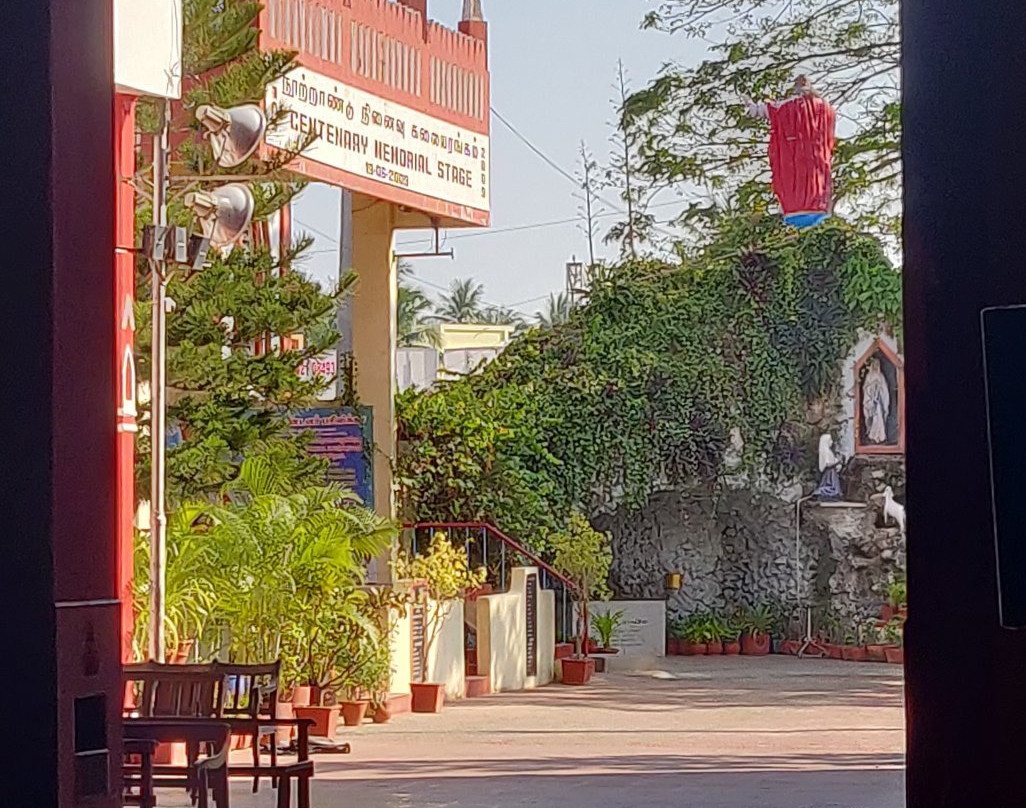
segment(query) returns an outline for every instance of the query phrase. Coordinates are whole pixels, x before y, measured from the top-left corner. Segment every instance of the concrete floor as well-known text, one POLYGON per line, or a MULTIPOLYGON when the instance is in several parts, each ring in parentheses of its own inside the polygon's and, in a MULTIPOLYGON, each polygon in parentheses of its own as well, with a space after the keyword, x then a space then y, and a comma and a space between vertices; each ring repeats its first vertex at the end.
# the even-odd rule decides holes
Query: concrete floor
MULTIPOLYGON (((891 666, 777 658, 669 658, 654 671, 602 676, 587 688, 549 687, 539 691, 495 696, 451 705, 439 716, 404 715, 383 726, 367 726, 346 734, 355 751, 349 756, 318 755, 314 808, 512 808, 516 806, 583 808, 896 808, 903 806, 903 719, 900 669, 891 666)), ((272 808, 274 794, 265 786, 255 798, 241 783, 233 793, 233 808, 272 808)), ((165 795, 160 805, 180 805, 177 795, 165 795)))

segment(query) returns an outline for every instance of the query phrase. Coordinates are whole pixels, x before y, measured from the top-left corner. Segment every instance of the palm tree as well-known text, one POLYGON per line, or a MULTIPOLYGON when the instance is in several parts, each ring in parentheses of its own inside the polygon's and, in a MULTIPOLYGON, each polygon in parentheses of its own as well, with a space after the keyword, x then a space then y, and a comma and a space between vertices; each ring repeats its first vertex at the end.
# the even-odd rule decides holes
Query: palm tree
POLYGON ((539 326, 543 328, 551 328, 564 323, 569 319, 571 306, 569 298, 565 292, 562 292, 557 295, 550 295, 547 304, 546 311, 540 311, 536 313, 536 319, 539 326))
POLYGON ((430 323, 430 313, 432 309, 432 302, 421 290, 411 285, 409 281, 413 276, 412 266, 405 262, 400 262, 398 269, 397 325, 398 347, 437 347, 439 340, 437 329, 430 323))
POLYGON ((491 306, 484 310, 478 319, 478 322, 493 325, 504 325, 515 326, 518 330, 525 325, 524 317, 521 313, 513 309, 495 306, 491 306))
POLYGON ((473 279, 455 279, 451 285, 449 294, 442 296, 435 310, 436 317, 443 322, 452 323, 472 323, 481 321, 483 314, 482 309, 484 289, 484 285, 475 283, 473 279))

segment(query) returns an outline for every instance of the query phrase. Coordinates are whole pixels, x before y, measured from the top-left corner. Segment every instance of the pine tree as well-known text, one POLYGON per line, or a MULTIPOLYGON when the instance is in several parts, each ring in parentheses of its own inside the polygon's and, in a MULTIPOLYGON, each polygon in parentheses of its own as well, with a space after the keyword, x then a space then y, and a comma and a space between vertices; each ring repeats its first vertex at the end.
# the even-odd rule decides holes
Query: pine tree
MULTIPOLYGON (((324 465, 305 451, 305 440, 288 433, 286 410, 312 402, 319 384, 301 380, 296 370, 306 359, 333 346, 338 337, 332 325, 338 297, 348 290, 342 287, 326 294, 296 266, 310 241, 304 240, 279 255, 252 234, 226 256, 214 255, 208 268, 190 275, 178 270, 167 290, 176 307, 168 315, 168 423, 179 425, 184 440, 168 452, 168 494, 171 505, 182 500, 214 496, 235 476, 244 457, 264 456, 299 485, 319 479, 324 465), (265 345, 274 337, 281 338, 282 349, 259 352, 254 346, 265 345)), ((295 67, 294 53, 259 51, 257 21, 261 5, 243 0, 184 0, 184 98, 171 106, 171 179, 168 197, 168 222, 197 229, 182 201, 187 190, 211 189, 236 177, 248 183, 257 202, 253 233, 260 233, 260 222, 287 205, 304 185, 284 167, 308 142, 265 161, 258 156, 230 172, 216 166, 194 120, 195 109, 203 103, 226 107, 263 102, 267 86, 295 67)), ((137 216, 140 226, 151 221, 151 171, 146 146, 155 129, 156 109, 142 102, 137 119, 144 148, 139 157, 137 216)), ((144 261, 137 272, 137 356, 139 379, 150 378, 150 274, 144 261)), ((141 496, 147 496, 149 473, 149 439, 145 409, 138 447, 137 478, 141 496)))

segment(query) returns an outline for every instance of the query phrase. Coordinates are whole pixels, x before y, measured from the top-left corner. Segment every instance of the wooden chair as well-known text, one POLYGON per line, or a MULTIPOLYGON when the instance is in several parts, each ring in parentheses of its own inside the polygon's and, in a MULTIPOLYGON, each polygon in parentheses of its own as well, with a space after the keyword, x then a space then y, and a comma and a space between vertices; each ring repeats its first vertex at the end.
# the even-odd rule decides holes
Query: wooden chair
POLYGON ((187 717, 206 718, 217 717, 219 700, 217 675, 212 665, 161 665, 154 663, 142 663, 124 666, 123 678, 134 699, 130 711, 134 716, 142 718, 175 717, 187 717))
MULTIPOLYGON (((277 768, 276 721, 281 662, 263 664, 250 664, 214 663, 213 668, 219 679, 218 717, 233 718, 268 719, 270 723, 266 725, 254 724, 253 739, 253 767, 258 773, 254 775, 253 793, 258 793, 261 746, 264 739, 269 738, 271 765, 272 770, 277 768)), ((278 787, 277 777, 272 775, 272 787, 278 787)))

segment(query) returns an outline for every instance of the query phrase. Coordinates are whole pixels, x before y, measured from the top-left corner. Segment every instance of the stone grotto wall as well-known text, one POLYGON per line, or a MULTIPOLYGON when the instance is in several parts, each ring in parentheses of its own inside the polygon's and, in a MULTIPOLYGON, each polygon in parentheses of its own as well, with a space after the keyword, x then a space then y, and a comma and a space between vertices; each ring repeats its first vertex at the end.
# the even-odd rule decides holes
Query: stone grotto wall
POLYGON ((854 458, 844 468, 841 478, 847 504, 839 507, 804 501, 801 506, 799 573, 796 580, 796 502, 811 493, 817 482, 811 479, 777 490, 741 485, 714 494, 707 491, 666 491, 652 496, 646 508, 637 512, 619 511, 594 518, 595 527, 612 534, 614 556, 611 583, 617 599, 659 598, 665 596, 664 582, 667 572, 683 572, 684 585, 679 592, 670 594, 667 605, 671 619, 702 610, 727 615, 743 605, 771 604, 794 613, 796 603, 811 603, 821 616, 828 612, 848 624, 879 614, 891 575, 905 568, 904 540, 898 527, 883 526, 882 491, 890 484, 899 500, 904 500, 904 463, 902 457, 854 458))

